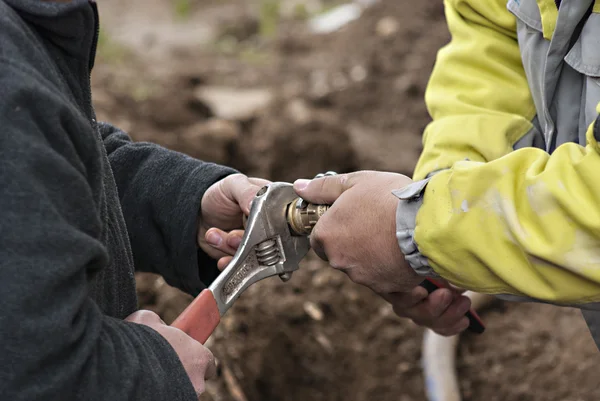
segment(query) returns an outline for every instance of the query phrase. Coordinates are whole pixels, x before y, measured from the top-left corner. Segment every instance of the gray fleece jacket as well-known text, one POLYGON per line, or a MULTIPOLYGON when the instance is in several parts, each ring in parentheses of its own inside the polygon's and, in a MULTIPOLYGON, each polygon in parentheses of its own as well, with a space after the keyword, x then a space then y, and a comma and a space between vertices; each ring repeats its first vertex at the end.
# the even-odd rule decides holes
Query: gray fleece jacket
POLYGON ((195 295, 219 274, 215 265, 195 244, 201 197, 208 187, 235 170, 196 160, 149 143, 133 143, 123 131, 95 121, 89 83, 97 39, 98 23, 96 4, 83 0, 57 4, 35 0, 0 0, 0 400, 171 400, 196 400, 194 390, 173 348, 152 329, 121 320, 137 309, 133 268, 162 274, 169 283, 195 295))

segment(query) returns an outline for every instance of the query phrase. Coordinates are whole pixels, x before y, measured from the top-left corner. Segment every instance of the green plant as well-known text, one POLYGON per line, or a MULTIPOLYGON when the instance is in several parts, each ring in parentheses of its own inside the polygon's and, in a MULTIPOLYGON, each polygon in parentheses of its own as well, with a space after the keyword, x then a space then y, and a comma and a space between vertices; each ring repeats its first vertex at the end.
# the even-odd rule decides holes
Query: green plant
POLYGON ((119 64, 124 62, 128 55, 128 50, 124 46, 117 42, 111 39, 109 35, 102 29, 100 29, 98 39, 97 49, 97 53, 98 57, 106 63, 113 64, 119 64))
POLYGON ((305 20, 309 18, 310 18, 310 14, 307 8, 305 3, 297 3, 294 7, 293 11, 293 15, 295 19, 301 20, 305 20))
POLYGON ((259 31, 261 36, 266 37, 271 37, 275 35, 277 31, 277 27, 279 22, 280 10, 280 0, 261 0, 260 9, 259 25, 260 27, 259 31))
POLYGON ((180 19, 186 19, 190 16, 192 8, 192 0, 175 0, 174 5, 174 12, 176 17, 180 19))

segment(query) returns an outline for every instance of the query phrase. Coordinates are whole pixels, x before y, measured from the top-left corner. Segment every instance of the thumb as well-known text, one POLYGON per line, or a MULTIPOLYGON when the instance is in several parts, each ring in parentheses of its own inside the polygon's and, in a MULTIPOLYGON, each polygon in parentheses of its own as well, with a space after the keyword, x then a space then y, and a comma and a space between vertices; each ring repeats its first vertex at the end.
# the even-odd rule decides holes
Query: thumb
POLYGON ((147 310, 138 310, 124 319, 125 320, 134 323, 152 326, 153 325, 162 325, 166 324, 157 314, 151 311, 147 310))
POLYGON ((224 197, 235 205, 235 208, 241 208, 244 214, 249 214, 251 202, 254 198, 261 187, 269 184, 269 181, 255 178, 250 178, 242 174, 235 174, 224 179, 222 188, 224 197))
POLYGON ((308 202, 316 204, 332 204, 342 193, 350 188, 354 185, 353 179, 355 176, 354 172, 351 174, 344 174, 332 176, 327 176, 311 180, 302 179, 294 181, 294 189, 298 195, 308 202))

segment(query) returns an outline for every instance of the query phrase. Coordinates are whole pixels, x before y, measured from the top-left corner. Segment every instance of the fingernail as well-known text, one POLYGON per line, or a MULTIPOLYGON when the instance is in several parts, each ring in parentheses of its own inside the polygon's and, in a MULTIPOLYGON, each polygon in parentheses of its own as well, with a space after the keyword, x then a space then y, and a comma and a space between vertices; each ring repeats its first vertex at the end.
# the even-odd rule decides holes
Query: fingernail
POLYGON ((221 245, 222 241, 222 239, 220 235, 213 231, 214 232, 209 232, 206 237, 206 240, 209 245, 217 247, 221 245))
POLYGON ((230 247, 234 249, 237 249, 241 243, 242 239, 240 237, 236 236, 235 237, 229 238, 227 242, 230 247))
POLYGON ((306 189, 308 186, 310 182, 310 180, 303 179, 299 179, 294 182, 294 189, 298 191, 302 191, 306 189))

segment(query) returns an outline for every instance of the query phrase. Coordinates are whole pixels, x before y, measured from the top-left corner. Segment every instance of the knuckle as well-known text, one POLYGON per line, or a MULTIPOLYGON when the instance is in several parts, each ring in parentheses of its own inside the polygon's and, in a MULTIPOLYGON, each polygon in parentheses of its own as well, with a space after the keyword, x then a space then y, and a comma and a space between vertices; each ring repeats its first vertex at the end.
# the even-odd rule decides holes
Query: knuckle
POLYGON ((352 179, 353 175, 352 173, 344 173, 346 174, 341 174, 336 177, 341 187, 344 187, 350 183, 352 179))
POLYGON ((437 317, 432 314, 431 309, 427 302, 426 302, 412 308, 414 315, 419 317, 423 319, 432 320, 433 320, 437 317))
POLYGON ((204 365, 205 367, 209 367, 215 364, 215 357, 213 353, 211 351, 204 347, 204 365))
POLYGON ((351 269, 348 264, 345 257, 343 255, 336 251, 329 250, 328 253, 330 266, 338 270, 347 271, 350 278, 359 274, 358 269, 351 269))
POLYGON ((429 302, 425 304, 425 307, 423 311, 423 314, 435 319, 439 318, 443 313, 445 309, 441 308, 439 304, 435 302, 429 302))
POLYGON ((323 225, 327 223, 326 222, 323 216, 317 223, 314 227, 311 233, 311 242, 313 241, 319 245, 323 245, 325 240, 324 230, 322 229, 323 225))
POLYGON ((154 323, 160 321, 160 319, 157 314, 149 310, 140 310, 131 315, 131 319, 128 320, 138 323, 154 323))
POLYGON ((436 326, 436 322, 434 320, 427 316, 420 315, 416 314, 418 315, 411 315, 411 319, 419 325, 424 327, 433 328, 436 326))
POLYGON ((437 330, 447 332, 452 332, 455 327, 456 323, 456 321, 438 321, 440 320, 432 322, 432 327, 437 330))
MULTIPOLYGON (((354 274, 352 278, 351 276, 352 281, 356 283, 357 284, 364 286, 369 286, 369 282, 363 275, 359 274, 354 274)), ((374 292, 378 292, 380 291, 376 291, 374 292)))
POLYGON ((241 173, 236 173, 226 177, 223 181, 232 182, 240 182, 248 180, 248 177, 245 175, 241 173))
POLYGON ((336 269, 344 271, 347 275, 354 283, 365 286, 367 283, 367 281, 363 274, 357 269, 344 267, 343 264, 332 264, 332 267, 336 268, 336 269))

